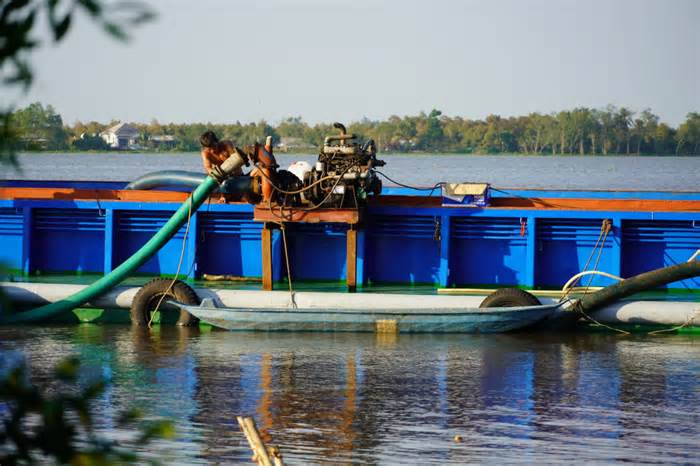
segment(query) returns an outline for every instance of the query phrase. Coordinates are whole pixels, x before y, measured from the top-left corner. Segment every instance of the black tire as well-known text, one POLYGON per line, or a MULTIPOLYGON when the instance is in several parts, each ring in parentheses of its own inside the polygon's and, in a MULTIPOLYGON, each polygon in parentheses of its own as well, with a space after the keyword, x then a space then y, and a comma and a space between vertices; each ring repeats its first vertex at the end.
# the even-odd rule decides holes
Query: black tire
MULTIPOLYGON (((151 311, 153 311, 163 295, 166 294, 164 301, 171 298, 183 304, 198 305, 200 301, 195 291, 185 283, 179 280, 175 281, 171 288, 172 279, 155 278, 148 282, 142 287, 138 291, 134 297, 130 310, 130 315, 132 324, 138 326, 147 326, 151 317, 151 311)), ((177 323, 180 326, 192 326, 198 324, 198 319, 185 310, 181 310, 177 323)))
POLYGON ((485 298, 479 306, 481 308, 506 307, 533 306, 541 305, 541 302, 533 295, 523 290, 515 288, 503 288, 497 290, 485 298))

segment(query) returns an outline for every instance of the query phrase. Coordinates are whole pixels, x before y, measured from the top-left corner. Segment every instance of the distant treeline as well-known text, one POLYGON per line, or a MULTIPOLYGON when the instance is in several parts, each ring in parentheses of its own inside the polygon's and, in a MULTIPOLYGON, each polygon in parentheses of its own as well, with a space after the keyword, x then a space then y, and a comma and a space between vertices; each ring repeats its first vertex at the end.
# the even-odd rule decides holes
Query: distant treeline
MULTIPOLYGON (((531 154, 637 154, 700 155, 700 113, 689 113, 685 121, 676 128, 663 123, 650 109, 636 113, 624 107, 609 106, 603 109, 580 108, 548 114, 532 113, 526 116, 506 118, 490 114, 484 121, 445 116, 438 110, 413 116, 393 116, 381 121, 365 119, 348 125, 348 130, 366 139, 373 138, 381 152, 442 152, 488 154, 510 153, 531 154)), ((230 139, 241 145, 271 136, 289 150, 309 150, 320 145, 325 136, 337 132, 330 123, 309 125, 300 117, 290 117, 273 126, 267 122, 218 124, 203 123, 167 124, 154 120, 149 123, 129 123, 139 130, 137 146, 144 150, 199 151, 199 137, 205 130, 214 130, 220 138, 230 139), (167 144, 155 143, 166 140, 167 144)), ((13 113, 12 124, 19 150, 108 150, 99 133, 119 122, 78 122, 71 126, 65 124, 53 107, 35 103, 13 113)))

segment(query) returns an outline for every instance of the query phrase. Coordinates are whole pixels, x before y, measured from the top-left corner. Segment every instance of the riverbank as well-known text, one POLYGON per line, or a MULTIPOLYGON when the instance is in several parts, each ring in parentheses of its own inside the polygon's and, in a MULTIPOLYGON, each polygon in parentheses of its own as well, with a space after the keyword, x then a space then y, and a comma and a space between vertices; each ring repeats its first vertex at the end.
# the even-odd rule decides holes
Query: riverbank
MULTIPOLYGON (((379 151, 378 154, 383 155, 435 156, 473 156, 477 157, 490 156, 547 157, 623 157, 627 158, 634 157, 678 157, 689 158, 700 157, 700 154, 676 154, 672 153, 662 154, 612 154, 614 153, 604 154, 598 153, 592 154, 566 153, 562 154, 542 153, 518 153, 510 152, 498 153, 447 151, 440 151, 407 150, 403 151, 379 151)), ((69 150, 62 151, 48 150, 26 150, 18 152, 18 154, 32 155, 37 154, 139 154, 156 154, 160 155, 189 153, 198 154, 197 150, 187 151, 183 151, 174 149, 170 150, 154 150, 141 149, 137 150, 69 150)), ((282 150, 278 149, 274 155, 307 155, 316 153, 316 149, 282 150)))

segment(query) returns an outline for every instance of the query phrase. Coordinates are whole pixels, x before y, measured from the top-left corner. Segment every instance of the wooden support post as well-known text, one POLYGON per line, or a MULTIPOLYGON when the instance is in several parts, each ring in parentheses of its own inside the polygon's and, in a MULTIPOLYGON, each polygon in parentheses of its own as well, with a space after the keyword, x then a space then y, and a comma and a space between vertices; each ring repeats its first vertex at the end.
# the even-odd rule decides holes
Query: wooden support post
POLYGON ((267 447, 264 443, 255 424, 254 420, 250 417, 237 416, 237 420, 241 429, 246 437, 250 447, 254 454, 253 460, 261 466, 283 466, 281 455, 279 451, 276 447, 267 447))
POLYGON ((272 227, 267 223, 265 223, 261 232, 262 246, 262 276, 263 290, 269 291, 273 289, 273 282, 272 251, 272 227))
POLYGON ((357 283, 357 231, 355 225, 349 225, 346 235, 346 257, 347 265, 346 270, 347 286, 349 292, 355 292, 357 283))

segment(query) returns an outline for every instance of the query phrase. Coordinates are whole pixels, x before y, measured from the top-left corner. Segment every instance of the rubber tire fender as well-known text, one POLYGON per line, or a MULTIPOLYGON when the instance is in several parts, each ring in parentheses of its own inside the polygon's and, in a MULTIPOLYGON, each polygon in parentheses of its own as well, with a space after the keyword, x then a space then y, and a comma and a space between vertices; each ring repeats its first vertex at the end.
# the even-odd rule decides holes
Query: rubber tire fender
POLYGON ((538 306, 542 304, 537 297, 526 291, 516 288, 501 288, 492 293, 483 300, 479 307, 482 308, 505 307, 538 306))
MULTIPOLYGON (((138 326, 144 326, 148 325, 151 316, 151 312, 156 306, 163 295, 165 295, 164 301, 169 298, 173 299, 184 304, 195 305, 200 304, 200 300, 195 291, 187 284, 177 279, 174 283, 172 279, 156 278, 151 280, 138 290, 133 299, 130 311, 130 316, 132 324, 138 326)), ((187 311, 181 309, 177 324, 179 326, 192 326, 198 324, 198 319, 187 311)))

